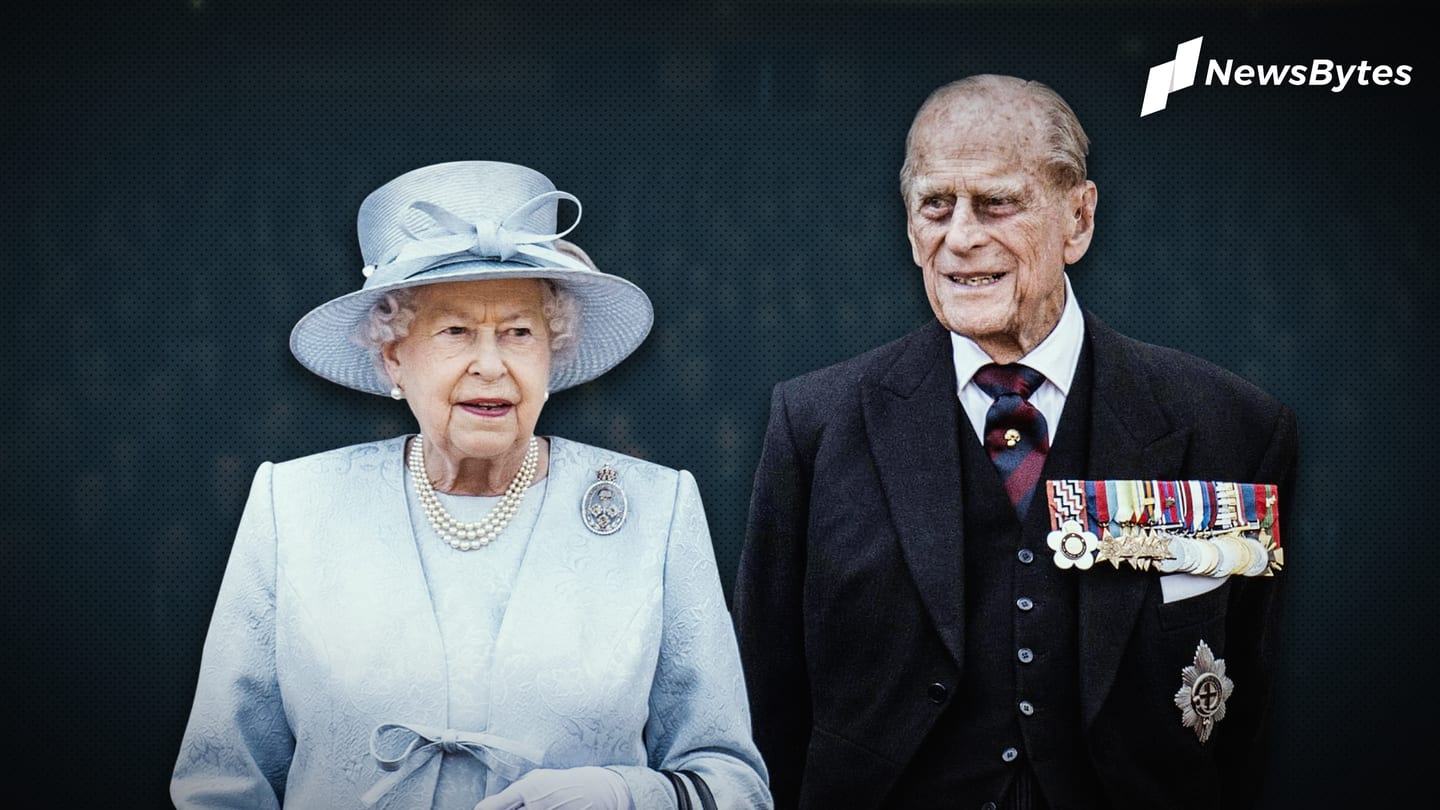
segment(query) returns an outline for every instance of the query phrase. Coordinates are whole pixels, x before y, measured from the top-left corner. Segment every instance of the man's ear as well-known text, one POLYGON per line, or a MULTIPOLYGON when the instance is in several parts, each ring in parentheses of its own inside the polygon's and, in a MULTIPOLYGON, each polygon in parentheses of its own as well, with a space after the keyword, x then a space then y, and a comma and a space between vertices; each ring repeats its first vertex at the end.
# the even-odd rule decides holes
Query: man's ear
POLYGON ((1094 220, 1098 191, 1094 181, 1087 180, 1082 184, 1077 186, 1069 193, 1068 202, 1073 221, 1064 246, 1064 260, 1067 265, 1073 264, 1079 261, 1087 251, 1092 239, 1094 230, 1094 220))

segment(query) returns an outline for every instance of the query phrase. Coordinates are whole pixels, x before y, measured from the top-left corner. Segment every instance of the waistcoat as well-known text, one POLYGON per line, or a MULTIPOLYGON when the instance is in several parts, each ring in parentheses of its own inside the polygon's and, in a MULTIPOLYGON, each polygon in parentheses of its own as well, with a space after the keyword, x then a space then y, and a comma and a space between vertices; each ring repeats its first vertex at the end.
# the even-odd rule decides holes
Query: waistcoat
POLYGON ((1048 478, 1083 478, 1089 439, 1091 376, 1088 349, 1083 352, 1035 495, 1023 520, 1016 515, 991 460, 963 415, 959 429, 964 533, 964 553, 965 664, 956 697, 935 724, 885 803, 887 807, 923 810, 945 808, 975 810, 1095 807, 1098 792, 1080 734, 1077 597, 1076 571, 1057 569, 1045 540, 1050 528, 1044 482, 1048 478))

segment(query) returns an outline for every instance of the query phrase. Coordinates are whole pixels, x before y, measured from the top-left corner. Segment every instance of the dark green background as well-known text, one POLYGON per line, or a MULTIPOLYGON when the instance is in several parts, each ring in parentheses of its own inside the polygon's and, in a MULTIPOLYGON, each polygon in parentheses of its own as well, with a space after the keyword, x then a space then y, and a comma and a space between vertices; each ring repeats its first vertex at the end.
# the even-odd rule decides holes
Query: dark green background
POLYGON ((1072 102, 1092 137, 1091 174, 1100 187, 1096 242, 1071 275, 1081 302, 1122 331, 1217 361, 1277 394, 1299 411, 1304 467, 1289 539, 1289 609, 1271 807, 1388 804, 1428 781, 1435 744, 1437 510, 1433 507, 1436 165, 1433 129, 1420 127, 1437 87, 1418 17, 1383 4, 1062 4, 721 2, 665 4, 261 2, 198 1, 6 10, 1 142, 3 151, 4 504, 5 694, 11 789, 24 784, 55 801, 160 808, 193 690, 200 646, 248 483, 257 464, 414 429, 406 407, 313 378, 287 352, 288 330, 305 310, 362 282, 353 222, 362 196, 404 170, 449 159, 506 159, 540 169, 587 206, 574 238, 605 269, 638 282, 656 303, 657 327, 639 351, 607 377, 552 398, 540 428, 693 470, 702 489, 728 593, 772 384, 902 335, 930 316, 905 238, 896 180, 910 115, 932 87, 972 71, 1012 73, 1047 81, 1072 102), (1195 87, 1173 94, 1165 112, 1138 117, 1148 68, 1203 35, 1202 61, 1412 64, 1409 87, 1195 87))

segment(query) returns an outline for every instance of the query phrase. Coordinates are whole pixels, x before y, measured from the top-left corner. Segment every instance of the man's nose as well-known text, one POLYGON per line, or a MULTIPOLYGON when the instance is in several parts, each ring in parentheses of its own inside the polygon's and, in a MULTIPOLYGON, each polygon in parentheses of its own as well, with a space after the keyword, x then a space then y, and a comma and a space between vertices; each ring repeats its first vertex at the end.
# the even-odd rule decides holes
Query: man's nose
POLYGON ((959 202, 953 210, 945 236, 945 247, 953 252, 962 253, 978 247, 988 239, 988 233, 970 206, 959 202))

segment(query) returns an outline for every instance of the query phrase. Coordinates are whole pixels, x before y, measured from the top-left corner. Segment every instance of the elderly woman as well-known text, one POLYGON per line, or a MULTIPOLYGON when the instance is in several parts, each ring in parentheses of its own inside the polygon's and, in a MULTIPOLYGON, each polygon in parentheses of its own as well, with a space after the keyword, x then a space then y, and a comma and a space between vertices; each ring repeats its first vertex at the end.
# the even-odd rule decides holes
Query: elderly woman
POLYGON ((558 199, 579 202, 530 169, 505 163, 457 162, 418 168, 379 188, 362 203, 357 222, 367 277, 363 287, 305 314, 291 334, 291 350, 305 367, 337 384, 406 401, 419 432, 258 467, 206 638, 195 699, 170 786, 177 807, 404 808, 643 810, 686 807, 769 808, 768 776, 751 738, 745 688, 700 497, 691 474, 534 431, 549 393, 593 379, 623 360, 649 334, 651 302, 634 284, 600 271, 556 229, 558 199))

